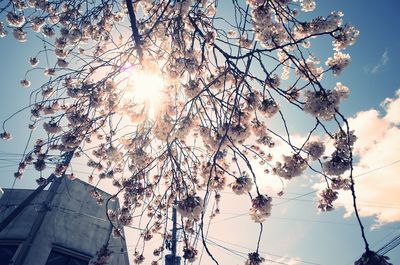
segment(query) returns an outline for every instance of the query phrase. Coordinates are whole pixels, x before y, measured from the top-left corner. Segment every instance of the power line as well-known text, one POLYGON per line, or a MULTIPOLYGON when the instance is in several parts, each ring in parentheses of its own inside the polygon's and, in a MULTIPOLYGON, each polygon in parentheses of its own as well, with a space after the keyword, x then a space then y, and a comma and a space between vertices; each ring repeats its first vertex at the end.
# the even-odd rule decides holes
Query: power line
POLYGON ((240 258, 245 259, 247 258, 247 253, 242 252, 235 250, 230 249, 224 246, 213 241, 206 238, 206 241, 211 244, 222 249, 223 249, 228 252, 240 257, 240 258))
MULTIPOLYGON (((228 248, 214 241, 218 241, 229 245, 234 246, 240 247, 249 250, 253 250, 253 249, 236 244, 235 244, 218 239, 209 236, 205 236, 207 237, 204 237, 205 241, 211 243, 215 246, 217 246, 231 253, 237 255, 243 255, 242 258, 247 259, 247 257, 248 253, 245 253, 234 249, 228 248)), ((316 263, 309 261, 305 261, 301 259, 284 256, 270 253, 263 251, 259 251, 259 253, 270 256, 277 257, 277 258, 295 260, 306 264, 317 265, 321 265, 320 263, 316 263)), ((266 258, 265 260, 271 262, 279 264, 290 265, 290 264, 285 263, 278 261, 271 260, 266 258)), ((197 235, 201 234, 198 231, 193 233, 197 234, 195 235, 197 235)), ((184 229, 181 227, 177 228, 180 229, 184 229)), ((167 219, 171 220, 171 217, 167 219)))
MULTIPOLYGON (((207 237, 209 238, 206 238, 206 241, 212 245, 220 248, 223 249, 228 252, 240 257, 244 259, 248 259, 247 258, 248 253, 243 252, 235 249, 229 248, 209 239, 211 237, 207 237)), ((282 259, 289 259, 293 260, 307 264, 318 265, 322 265, 318 263, 307 262, 296 258, 292 258, 284 256, 277 255, 271 254, 261 251, 259 251, 259 253, 270 256, 274 256, 279 258, 282 259)), ((291 264, 287 263, 286 263, 282 261, 273 260, 273 259, 265 257, 263 257, 266 261, 271 262, 276 264, 289 265, 291 264)), ((248 248, 242 246, 236 245, 237 246, 247 249, 251 250, 252 249, 248 248)), ((229 244, 229 243, 224 242, 225 244, 229 244)), ((222 242, 221 240, 216 240, 222 242)), ((234 245, 232 244, 230 244, 230 245, 234 245)))
MULTIPOLYGON (((205 238, 205 240, 213 245, 223 249, 228 252, 245 259, 247 258, 247 253, 246 253, 233 249, 227 247, 217 243, 217 242, 214 241, 219 241, 230 245, 235 246, 235 244, 220 240, 209 236, 205 238), (213 240, 209 239, 212 238, 213 240)), ((66 210, 67 212, 76 214, 92 218, 106 222, 108 222, 108 220, 94 216, 86 214, 81 212, 77 212, 67 208, 56 206, 52 206, 52 208, 62 212, 67 213, 66 210)), ((297 258, 292 258, 275 254, 270 253, 262 251, 259 252, 266 255, 267 255, 285 259, 292 259, 306 264, 310 264, 319 265, 319 263, 315 263, 307 261, 302 260, 297 258)), ((265 258, 267 259, 264 260, 269 261, 278 264, 288 265, 290 264, 286 263, 265 258)), ((126 226, 126 227, 144 231, 144 229, 141 229, 137 227, 130 226, 126 226)), ((239 245, 236 244, 236 246, 251 250, 252 249, 239 245)))
POLYGON ((377 253, 380 255, 384 255, 395 248, 399 245, 400 245, 400 234, 387 243, 376 252, 377 253))
POLYGON ((386 234, 372 245, 373 249, 374 248, 379 244, 384 241, 388 238, 391 237, 396 234, 396 232, 400 231, 398 228, 396 229, 394 229, 386 234))
MULTIPOLYGON (((205 240, 210 244, 225 250, 226 251, 235 255, 241 258, 246 260, 247 258, 248 253, 247 253, 233 249, 227 247, 217 243, 212 240, 208 239, 205 240)), ((290 265, 290 264, 279 261, 275 261, 271 259, 265 258, 264 258, 265 260, 273 263, 285 265, 290 265)))
MULTIPOLYGON (((317 265, 321 265, 319 263, 315 263, 310 261, 306 261, 298 258, 293 258, 281 255, 273 254, 268 252, 262 251, 258 251, 262 254, 284 259, 289 259, 293 260, 307 264, 317 265)), ((238 244, 236 244, 211 237, 207 237, 217 241, 218 241, 229 245, 238 247, 249 250, 253 250, 252 249, 238 244)))
POLYGON ((385 168, 389 167, 400 162, 400 158, 399 160, 394 161, 388 164, 386 164, 380 167, 375 168, 369 171, 364 172, 354 176, 354 178, 355 178, 371 173, 379 170, 385 168))
MULTIPOLYGON (((400 162, 400 159, 392 162, 379 167, 373 169, 353 176, 353 178, 357 178, 364 175, 380 170, 384 168, 390 167, 391 166, 400 162)), ((281 205, 297 199, 300 198, 313 194, 318 192, 318 190, 315 190, 295 197, 286 201, 280 203, 274 204, 274 206, 281 205)))
MULTIPOLYGON (((358 226, 358 224, 356 223, 341 222, 326 220, 305 219, 301 218, 278 217, 271 216, 267 219, 278 220, 294 221, 299 222, 309 222, 313 223, 330 224, 343 225, 354 226, 358 226)), ((248 215, 247 211, 246 213, 241 213, 233 215, 233 216, 212 222, 212 224, 221 223, 227 221, 245 216, 249 216, 248 215)), ((393 228, 385 227, 381 227, 381 229, 385 229, 394 231, 397 229, 393 228)), ((224 214, 223 212, 219 214, 224 214)))

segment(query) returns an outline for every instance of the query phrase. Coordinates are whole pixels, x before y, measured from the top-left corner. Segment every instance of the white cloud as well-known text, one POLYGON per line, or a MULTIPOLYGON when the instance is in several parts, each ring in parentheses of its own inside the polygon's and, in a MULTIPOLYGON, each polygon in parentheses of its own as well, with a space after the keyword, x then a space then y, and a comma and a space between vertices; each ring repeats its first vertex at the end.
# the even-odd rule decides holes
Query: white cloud
POLYGON ((295 265, 302 264, 303 262, 301 258, 297 257, 282 256, 274 255, 271 254, 265 255, 267 253, 263 253, 261 250, 261 256, 265 258, 266 260, 265 264, 266 263, 271 264, 280 264, 295 265))
POLYGON ((296 265, 302 263, 300 259, 296 258, 291 258, 285 262, 287 263, 285 264, 292 265, 296 265))
MULTIPOLYGON (((385 113, 381 113, 377 110, 373 109, 366 111, 360 112, 353 118, 349 119, 350 127, 355 130, 358 139, 355 145, 355 154, 359 159, 355 166, 354 176, 361 175, 355 178, 356 184, 356 193, 359 204, 360 216, 375 216, 378 223, 380 224, 397 221, 400 221, 400 163, 392 163, 400 159, 400 88, 396 94, 395 98, 385 99, 383 106, 385 113), (367 174, 361 174, 369 171, 373 171, 367 174), (377 168, 381 168, 378 170, 373 170, 377 168)), ((344 205, 349 216, 353 211, 350 194, 347 192, 340 195, 338 201, 339 205, 344 205)))
POLYGON ((385 108, 387 113, 385 117, 384 117, 386 121, 399 125, 400 123, 400 100, 398 99, 400 96, 400 88, 396 93, 396 97, 398 97, 394 99, 392 98, 387 98, 382 102, 382 106, 385 108))
POLYGON ((372 65, 368 65, 363 69, 367 72, 372 74, 376 74, 380 72, 384 66, 388 63, 389 59, 388 51, 386 49, 383 54, 382 54, 379 62, 375 65, 371 66, 372 65))

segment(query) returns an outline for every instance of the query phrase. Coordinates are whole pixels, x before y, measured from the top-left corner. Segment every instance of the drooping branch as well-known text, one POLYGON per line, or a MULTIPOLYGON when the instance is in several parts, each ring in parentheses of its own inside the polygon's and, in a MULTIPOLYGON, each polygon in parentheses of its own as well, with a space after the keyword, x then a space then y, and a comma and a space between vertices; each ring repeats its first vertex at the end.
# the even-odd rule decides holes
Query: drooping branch
MULTIPOLYGON (((364 244, 365 248, 365 252, 368 253, 370 252, 369 244, 367 238, 366 239, 365 229, 360 217, 357 202, 357 198, 355 188, 355 183, 353 173, 354 170, 353 165, 353 153, 351 149, 349 153, 349 158, 351 162, 350 165, 350 171, 349 175, 350 181, 350 188, 352 197, 352 201, 353 207, 358 224, 360 228, 361 234, 364 244)), ((347 119, 340 113, 337 114, 341 117, 345 124, 347 137, 347 141, 350 147, 350 127, 347 119)))

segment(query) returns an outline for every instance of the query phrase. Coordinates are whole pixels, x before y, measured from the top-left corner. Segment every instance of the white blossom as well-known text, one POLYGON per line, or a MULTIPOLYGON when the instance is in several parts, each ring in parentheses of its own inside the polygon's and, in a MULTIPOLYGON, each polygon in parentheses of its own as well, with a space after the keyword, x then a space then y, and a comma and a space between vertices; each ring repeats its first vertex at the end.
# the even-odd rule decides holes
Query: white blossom
POLYGON ((201 213, 203 210, 203 199, 198 196, 189 196, 179 201, 177 206, 177 210, 183 217, 194 220, 199 220, 201 213))
POLYGON ((348 47, 354 44, 356 40, 360 33, 356 28, 348 24, 345 25, 345 26, 341 28, 339 32, 334 34, 335 39, 334 39, 332 43, 334 48, 334 50, 339 51, 348 47))
POLYGON ((57 64, 58 66, 62 68, 64 68, 68 67, 68 62, 63 59, 59 58, 58 57, 57 64))
POLYGON ((331 120, 335 116, 335 112, 339 110, 339 105, 340 101, 344 98, 344 92, 340 89, 333 89, 335 90, 315 91, 311 91, 307 90, 304 94, 305 98, 304 111, 316 117, 320 118, 324 120, 331 120))
POLYGON ((50 68, 46 68, 44 72, 45 75, 49 77, 51 77, 55 76, 55 69, 50 68))
POLYGON ((31 83, 31 82, 26 79, 24 79, 20 81, 21 86, 25 88, 26 88, 30 87, 31 83))
POLYGON ((253 252, 248 254, 248 258, 245 263, 245 265, 259 265, 265 262, 265 258, 261 257, 258 252, 253 252))
POLYGON ((32 67, 36 67, 39 63, 39 60, 35 57, 30 57, 29 62, 32 67))
POLYGON ((42 29, 43 34, 45 37, 49 37, 49 38, 54 36, 55 35, 55 31, 52 27, 45 25, 42 29))
POLYGON ((3 22, 0 21, 0 37, 2 38, 6 36, 8 32, 4 29, 4 25, 3 22))
POLYGON ((6 18, 7 18, 7 22, 11 25, 9 26, 18 27, 16 28, 22 27, 25 23, 26 21, 24 16, 22 15, 24 14, 16 14, 12 12, 8 12, 6 18))
POLYGON ((247 174, 243 174, 242 176, 238 177, 234 183, 230 184, 230 188, 231 187, 233 192, 237 195, 241 195, 251 191, 253 184, 251 178, 248 177, 247 174))
POLYGON ((196 261, 198 253, 198 251, 194 248, 190 246, 186 247, 186 245, 183 250, 183 258, 189 262, 193 262, 196 261))
POLYGON ((320 158, 324 153, 325 152, 325 148, 324 144, 320 141, 311 141, 307 143, 304 148, 308 153, 309 155, 312 160, 316 160, 320 158))
POLYGON ((5 140, 11 140, 12 138, 11 134, 9 132, 5 132, 5 131, 1 133, 0 134, 0 139, 5 140))
POLYGON ((264 114, 268 117, 271 117, 275 115, 279 110, 279 106, 277 102, 273 99, 272 98, 268 98, 261 101, 259 106, 258 109, 264 114))
POLYGON ((338 192, 333 190, 329 188, 328 188, 319 193, 319 195, 318 208, 322 211, 330 211, 334 209, 333 202, 334 201, 338 198, 338 192))
POLYGON ((303 159, 300 155, 294 154, 290 156, 283 156, 283 164, 280 162, 276 162, 276 167, 275 165, 274 171, 277 175, 285 179, 289 180, 294 177, 301 175, 306 168, 307 168, 307 164, 305 159, 303 159))
POLYGON ((334 145, 336 149, 331 155, 329 160, 323 163, 323 167, 325 174, 338 176, 349 170, 351 165, 350 156, 350 152, 357 138, 356 137, 353 132, 350 132, 349 136, 343 131, 339 131, 341 132, 335 134, 334 145))
POLYGON ((56 123, 52 122, 44 122, 43 125, 45 131, 50 134, 57 134, 61 132, 62 130, 60 126, 56 123))
POLYGON ((40 32, 42 28, 45 24, 45 19, 41 17, 38 17, 34 16, 32 17, 31 18, 31 26, 33 31, 36 32, 40 32))
POLYGON ((267 217, 271 216, 272 202, 272 198, 267 195, 258 195, 258 196, 252 199, 252 207, 249 211, 251 217, 253 221, 257 223, 261 223, 265 221, 267 217))
POLYGON ((113 251, 109 250, 107 246, 103 246, 89 262, 90 265, 106 265, 110 264, 112 257, 113 251))
POLYGON ((13 35, 15 38, 16 39, 21 42, 26 42, 27 38, 26 36, 26 32, 21 28, 16 28, 14 29, 13 30, 13 35))
POLYGON ((335 52, 333 57, 329 57, 326 62, 326 65, 329 66, 335 76, 340 75, 340 74, 344 68, 348 66, 350 62, 350 55, 339 52, 335 52))
POLYGON ((313 11, 316 7, 316 4, 314 0, 301 0, 300 3, 301 3, 302 11, 309 12, 313 11))

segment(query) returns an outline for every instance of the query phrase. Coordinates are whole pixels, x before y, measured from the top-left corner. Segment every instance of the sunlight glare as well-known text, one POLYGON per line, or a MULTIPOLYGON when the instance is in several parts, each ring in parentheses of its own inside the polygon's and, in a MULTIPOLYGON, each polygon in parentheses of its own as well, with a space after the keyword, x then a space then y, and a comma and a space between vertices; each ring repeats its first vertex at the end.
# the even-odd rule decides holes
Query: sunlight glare
POLYGON ((153 105, 159 100, 162 95, 162 91, 164 87, 164 83, 161 76, 154 73, 139 71, 141 72, 133 72, 131 78, 132 83, 133 87, 133 93, 134 101, 138 102, 142 102, 149 105, 153 105))
POLYGON ((161 74, 157 71, 148 69, 144 70, 134 69, 130 68, 129 70, 125 72, 128 76, 128 90, 126 96, 127 99, 139 105, 143 105, 146 113, 146 117, 154 118, 156 113, 158 112, 162 103, 164 96, 164 90, 165 86, 163 78, 161 74))

